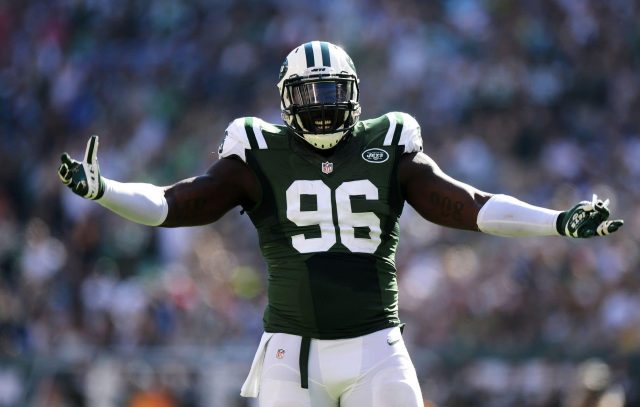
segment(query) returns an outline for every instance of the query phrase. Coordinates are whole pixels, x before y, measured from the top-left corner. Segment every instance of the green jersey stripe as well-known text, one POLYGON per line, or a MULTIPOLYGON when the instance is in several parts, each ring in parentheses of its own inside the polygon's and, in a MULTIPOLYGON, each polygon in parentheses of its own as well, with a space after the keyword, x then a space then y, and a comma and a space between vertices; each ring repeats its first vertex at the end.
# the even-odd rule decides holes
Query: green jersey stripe
POLYGON ((394 131, 396 127, 396 116, 392 113, 388 113, 384 116, 388 119, 389 124, 386 135, 384 139, 383 146, 387 146, 391 145, 394 132, 394 131))
POLYGON ((321 53, 322 59, 322 65, 330 67, 331 66, 331 62, 329 49, 328 44, 327 42, 320 42, 321 53))
POLYGON ((392 141, 392 145, 398 145, 402 131, 403 127, 403 117, 401 113, 394 113, 396 120, 396 126, 393 137, 392 141))
POLYGON ((260 119, 258 118, 254 118, 253 123, 253 127, 254 135, 256 139, 258 146, 260 149, 264 149, 268 148, 262 131, 261 126, 264 122, 260 119))
POLYGON ((251 149, 258 149, 259 147, 253 128, 253 117, 247 117, 246 116, 244 125, 246 132, 247 136, 251 149))
POLYGON ((313 67, 315 65, 315 61, 312 43, 310 42, 304 45, 306 60, 307 68, 313 67))

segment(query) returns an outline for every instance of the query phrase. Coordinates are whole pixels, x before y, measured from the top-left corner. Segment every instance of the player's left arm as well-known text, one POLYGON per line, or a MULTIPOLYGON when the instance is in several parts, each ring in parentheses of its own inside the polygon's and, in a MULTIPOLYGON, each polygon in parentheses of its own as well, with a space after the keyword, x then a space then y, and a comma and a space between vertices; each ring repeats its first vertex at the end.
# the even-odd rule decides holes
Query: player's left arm
POLYGON ((614 232, 623 225, 623 220, 609 220, 608 200, 604 201, 600 200, 594 195, 592 201, 582 201, 566 211, 559 211, 531 205, 508 195, 488 193, 456 180, 445 174, 432 159, 421 151, 403 155, 398 168, 399 179, 405 199, 424 218, 440 225, 462 229, 479 231, 500 236, 554 236, 562 235, 577 238, 584 238, 607 235, 614 232))

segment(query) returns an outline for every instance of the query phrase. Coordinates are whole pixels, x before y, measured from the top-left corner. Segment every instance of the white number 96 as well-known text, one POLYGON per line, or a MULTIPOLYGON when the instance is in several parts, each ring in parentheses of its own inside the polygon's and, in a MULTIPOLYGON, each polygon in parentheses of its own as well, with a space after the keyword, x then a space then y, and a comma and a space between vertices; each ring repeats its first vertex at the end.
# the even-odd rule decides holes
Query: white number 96
POLYGON ((381 242, 380 218, 372 212, 353 212, 351 206, 351 196, 364 196, 366 200, 378 200, 378 189, 368 180, 361 180, 344 182, 335 191, 335 196, 337 219, 333 218, 331 190, 322 180, 298 180, 293 182, 286 192, 287 208, 287 218, 298 226, 320 225, 320 237, 306 238, 303 233, 292 236, 292 246, 301 253, 306 253, 327 251, 336 244, 338 237, 343 245, 353 252, 368 253, 374 253, 381 242), (316 210, 300 210, 301 195, 311 195, 316 197, 316 210), (368 237, 355 237, 355 227, 369 228, 368 237), (336 225, 340 235, 336 236, 336 225))

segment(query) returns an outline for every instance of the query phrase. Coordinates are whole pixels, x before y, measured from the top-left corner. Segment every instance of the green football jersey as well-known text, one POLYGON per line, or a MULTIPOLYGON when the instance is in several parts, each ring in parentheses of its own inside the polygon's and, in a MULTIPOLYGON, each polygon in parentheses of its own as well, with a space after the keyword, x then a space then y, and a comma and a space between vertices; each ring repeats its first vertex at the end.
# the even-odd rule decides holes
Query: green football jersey
POLYGON ((358 122, 348 139, 340 143, 330 155, 323 155, 286 127, 273 125, 254 117, 235 119, 227 129, 225 139, 219 150, 220 157, 238 156, 255 172, 262 190, 261 201, 247 211, 258 232, 260 248, 268 266, 268 303, 264 315, 264 327, 266 332, 280 332, 321 339, 350 338, 400 324, 398 313, 398 290, 395 263, 395 254, 399 236, 398 222, 404 202, 396 176, 400 155, 423 150, 419 125, 413 117, 404 113, 392 112, 375 119, 358 122))

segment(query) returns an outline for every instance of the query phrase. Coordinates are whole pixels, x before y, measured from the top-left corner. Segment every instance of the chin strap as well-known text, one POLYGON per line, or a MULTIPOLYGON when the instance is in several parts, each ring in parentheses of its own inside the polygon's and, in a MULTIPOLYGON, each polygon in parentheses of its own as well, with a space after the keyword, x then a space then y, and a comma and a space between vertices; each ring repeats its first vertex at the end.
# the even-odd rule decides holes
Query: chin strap
POLYGON ((335 147, 341 140, 345 138, 345 132, 341 132, 326 134, 319 134, 303 133, 301 137, 307 142, 316 148, 320 149, 325 150, 335 147))

